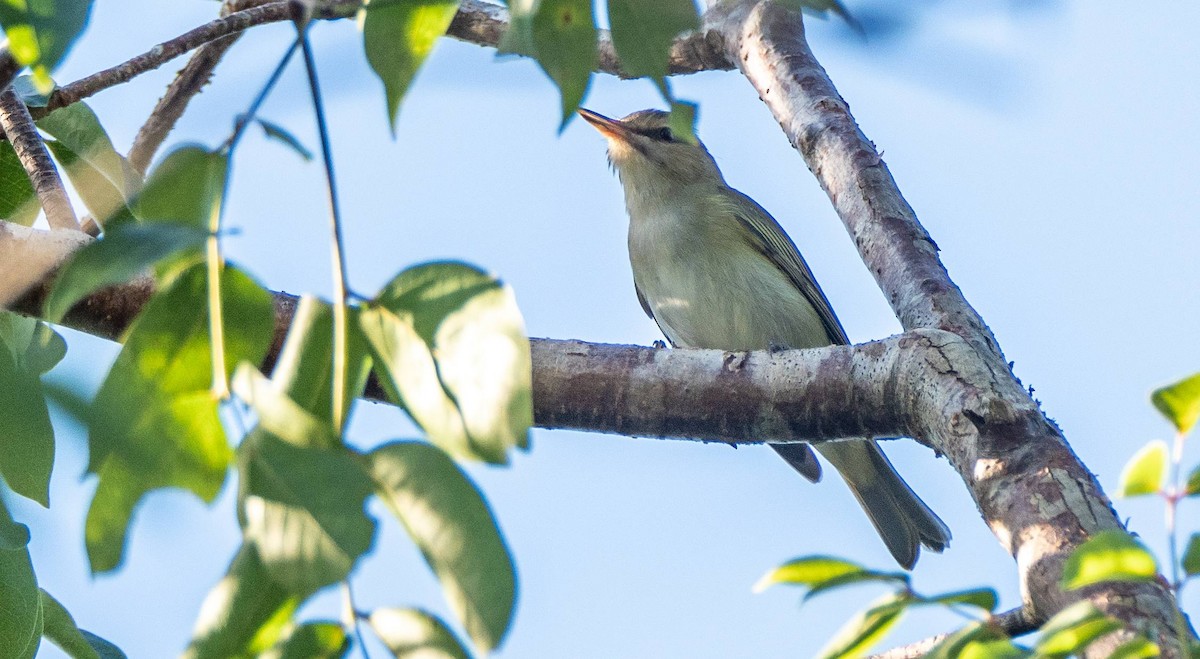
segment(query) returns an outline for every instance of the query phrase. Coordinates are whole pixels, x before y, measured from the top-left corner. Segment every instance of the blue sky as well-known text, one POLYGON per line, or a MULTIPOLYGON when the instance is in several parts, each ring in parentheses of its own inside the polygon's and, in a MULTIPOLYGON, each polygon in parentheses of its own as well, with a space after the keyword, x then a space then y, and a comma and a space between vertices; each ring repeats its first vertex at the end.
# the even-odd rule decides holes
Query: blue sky
MULTIPOLYGON (((1010 360, 1106 488, 1113 489, 1125 459, 1146 441, 1170 435, 1146 399, 1151 388, 1200 370, 1196 153, 1200 140, 1200 44, 1192 35, 1200 9, 1188 3, 1141 2, 1136 11, 1104 2, 914 2, 902 29, 861 44, 836 22, 809 21, 812 46, 938 245, 951 274, 992 327, 1010 360)), ((812 655, 852 612, 877 595, 869 587, 833 594, 801 609, 797 592, 779 587, 755 596, 749 588, 766 569, 796 555, 832 552, 885 569, 894 564, 848 492, 836 477, 811 486, 768 451, 535 429, 532 450, 504 469, 469 466, 491 503, 519 564, 520 598, 515 626, 498 657, 759 657, 812 655)), ((625 215, 619 187, 606 165, 602 139, 580 121, 557 134, 558 94, 532 62, 494 59, 493 51, 443 39, 403 106, 394 142, 389 135, 380 86, 366 68, 355 25, 344 21, 314 29, 346 213, 352 286, 369 294, 406 265, 437 258, 459 257, 491 270, 514 286, 531 335, 647 345, 660 335, 636 303, 625 251, 625 215)), ((125 567, 114 575, 88 576, 81 527, 94 482, 79 483, 87 460, 82 434, 63 423, 49 511, 14 500, 13 513, 32 527, 34 561, 42 584, 69 607, 81 625, 118 643, 133 657, 171 656, 185 645, 201 599, 224 571, 238 541, 231 482, 212 508, 176 491, 152 495, 135 516, 125 567)), ((757 199, 794 236, 855 342, 893 335, 900 328, 818 186, 746 81, 734 73, 709 73, 677 79, 677 94, 700 102, 700 132, 731 184, 757 199)), ((254 133, 238 151, 227 225, 242 231, 227 242, 229 253, 274 289, 329 292, 322 173, 254 133)), ((914 575, 917 589, 932 592, 992 584, 1006 609, 1019 604, 1014 565, 987 529, 950 465, 910 441, 885 446, 900 471, 955 532, 946 554, 922 556, 914 575)), ((65 82, 116 63, 212 17, 216 3, 98 0, 90 29, 56 76, 65 82)), ((169 140, 218 144, 291 38, 288 25, 258 28, 239 43, 169 140)), ((380 506, 381 535, 354 579, 361 607, 418 605, 446 613, 440 593, 416 551, 380 506)), ((172 66, 90 100, 123 151, 176 68, 172 66)), ((263 113, 316 146, 300 72, 294 68, 263 113)), ((72 332, 62 377, 94 387, 117 346, 72 332)), ((657 104, 651 85, 599 77, 587 106, 614 116, 657 104)), ((416 433, 396 410, 362 403, 351 434, 363 446, 416 433)), ((1164 547, 1158 503, 1119 501, 1118 510, 1154 549, 1164 547)), ((945 613, 914 614, 887 643, 913 640, 960 623, 945 613)), ((336 616, 336 597, 318 597, 305 615, 336 616)), ((867 18, 888 4, 846 3, 867 18)), ((1195 528, 1195 510, 1185 503, 1182 527, 1195 528)))

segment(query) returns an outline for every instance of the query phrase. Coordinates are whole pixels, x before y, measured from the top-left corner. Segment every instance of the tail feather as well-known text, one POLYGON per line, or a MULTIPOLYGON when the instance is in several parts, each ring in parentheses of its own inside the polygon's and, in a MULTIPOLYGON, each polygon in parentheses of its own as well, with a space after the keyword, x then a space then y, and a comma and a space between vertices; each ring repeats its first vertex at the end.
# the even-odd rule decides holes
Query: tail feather
POLYGON ((910 569, 915 565, 922 545, 939 554, 947 547, 951 538, 950 530, 916 494, 900 476, 874 441, 857 440, 824 443, 818 446, 818 451, 829 460, 843 477, 870 519, 892 555, 903 568, 910 569))

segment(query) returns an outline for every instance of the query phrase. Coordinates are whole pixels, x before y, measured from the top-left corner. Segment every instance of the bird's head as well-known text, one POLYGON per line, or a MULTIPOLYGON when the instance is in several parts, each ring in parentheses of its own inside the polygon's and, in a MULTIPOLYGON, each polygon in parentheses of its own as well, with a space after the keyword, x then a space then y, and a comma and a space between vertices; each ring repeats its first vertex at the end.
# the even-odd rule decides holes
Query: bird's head
POLYGON ((586 109, 580 109, 578 113, 607 139, 609 160, 627 187, 687 185, 710 182, 716 184, 723 183, 723 178, 714 160, 702 143, 697 140, 687 140, 674 134, 669 126, 668 113, 657 110, 644 110, 633 113, 621 119, 612 119, 586 109))

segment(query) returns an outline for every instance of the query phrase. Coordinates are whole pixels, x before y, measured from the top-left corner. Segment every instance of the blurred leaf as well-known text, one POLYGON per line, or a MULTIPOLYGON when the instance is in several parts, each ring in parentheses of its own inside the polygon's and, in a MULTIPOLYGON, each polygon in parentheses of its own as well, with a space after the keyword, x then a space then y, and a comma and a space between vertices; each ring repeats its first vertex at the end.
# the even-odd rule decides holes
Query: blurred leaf
POLYGON ((591 0, 540 0, 530 24, 532 42, 536 57, 541 67, 560 89, 562 114, 561 130, 574 115, 586 93, 598 61, 598 41, 591 0))
MULTIPOLYGON (((37 127, 54 138, 56 144, 63 146, 98 173, 120 194, 122 203, 142 185, 142 177, 124 157, 117 152, 95 113, 86 103, 81 102, 57 109, 37 121, 37 127)), ((109 214, 95 216, 102 219, 109 214)))
POLYGON ((1176 428, 1181 434, 1185 434, 1192 429, 1200 418, 1200 372, 1175 383, 1158 389, 1153 392, 1151 399, 1154 405, 1176 428))
POLYGON ((775 584, 789 584, 805 586, 811 589, 806 599, 811 598, 814 594, 843 586, 867 581, 897 583, 908 583, 904 574, 880 572, 868 569, 856 563, 829 556, 809 556, 792 560, 767 572, 753 587, 753 592, 761 592, 775 584))
POLYGON ((699 143, 695 134, 697 104, 686 101, 672 101, 668 123, 673 137, 677 140, 693 144, 699 143))
POLYGON ((858 657, 884 637, 898 621, 904 610, 912 602, 904 594, 895 593, 886 595, 872 603, 869 608, 858 613, 840 629, 818 655, 822 659, 834 659, 858 657))
POLYGON ((1132 497, 1162 492, 1168 456, 1168 448, 1162 440, 1154 440, 1142 448, 1126 463, 1121 475, 1118 496, 1132 497))
POLYGON ((1126 532, 1116 529, 1109 529, 1098 533, 1075 550, 1064 566, 1062 581, 1063 588, 1071 590, 1106 581, 1150 581, 1154 579, 1158 571, 1154 557, 1136 540, 1126 532))
POLYGON ((126 655, 114 644, 91 633, 79 628, 69 612, 44 589, 40 593, 44 616, 44 636, 74 659, 126 659, 126 655))
POLYGON ((1185 492, 1186 496, 1194 496, 1200 493, 1200 466, 1196 466, 1190 473, 1188 477, 1185 492))
POLYGON ((150 173, 141 190, 132 203, 135 215, 145 222, 163 222, 191 226, 205 231, 209 229, 211 216, 219 209, 228 169, 228 155, 218 152, 213 152, 199 146, 189 145, 172 150, 150 173))
MULTIPOLYGON (((221 489, 232 453, 217 414, 218 402, 210 391, 212 376, 205 267, 197 265, 180 276, 170 287, 154 295, 129 330, 124 345, 93 403, 89 436, 90 457, 88 471, 99 475, 99 483, 88 513, 85 532, 91 568, 98 573, 116 568, 122 558, 127 528, 135 505, 149 490, 174 486, 189 490, 209 503, 221 489)), ((226 370, 241 360, 259 363, 265 354, 275 326, 271 296, 245 274, 228 266, 221 278, 225 331, 226 370)))
MULTIPOLYGON (((60 142, 46 139, 45 144, 56 159, 92 216, 102 226, 107 219, 120 214, 128 215, 127 199, 113 183, 99 171, 60 142)), ((120 224, 119 220, 110 224, 120 224)))
POLYGON ((999 629, 982 621, 975 621, 950 634, 926 653, 924 659, 1013 659, 1028 656, 1028 652, 1014 645, 1010 639, 999 629))
POLYGON ((858 32, 863 33, 862 28, 839 0, 774 0, 778 3, 795 11, 801 11, 824 18, 827 13, 831 12, 837 15, 858 32))
POLYGON ((24 226, 32 225, 41 211, 40 203, 36 197, 28 175, 9 141, 5 140, 0 145, 0 218, 24 226))
POLYGON ((47 93, 53 86, 49 71, 56 67, 87 24, 92 4, 91 0, 6 0, 0 3, 0 23, 7 34, 9 50, 20 65, 32 67, 34 81, 40 91, 47 93))
POLYGON ((1188 544, 1182 559, 1182 565, 1188 577, 1200 574, 1200 533, 1193 533, 1189 539, 1188 544))
POLYGON ((426 442, 397 442, 382 445, 368 455, 380 497, 402 523, 437 576, 449 603, 478 649, 485 654, 500 644, 511 624, 515 608, 516 590, 515 566, 495 520, 479 490, 442 450, 426 442))
MULTIPOLYGON (((293 401, 328 425, 332 425, 332 310, 329 305, 306 295, 298 303, 287 337, 272 375, 272 381, 293 401)), ((344 409, 349 411, 363 390, 371 367, 366 340, 357 329, 359 312, 351 306, 349 315, 348 370, 344 409)), ((345 418, 351 418, 348 411, 345 418)))
POLYGON ((297 446, 308 446, 333 449, 341 445, 340 437, 326 421, 315 416, 291 399, 274 383, 261 374, 256 368, 247 363, 242 363, 238 368, 233 379, 233 391, 254 410, 258 418, 259 426, 266 431, 297 446))
POLYGON ((667 75, 671 43, 681 33, 698 29, 701 25, 694 0, 660 0, 656 2, 646 2, 642 0, 608 0, 608 11, 613 45, 620 60, 622 69, 631 76, 661 79, 667 75))
POLYGON ((296 627, 280 645, 269 652, 261 655, 263 659, 327 659, 344 657, 349 648, 350 643, 345 630, 340 624, 332 622, 308 622, 296 627))
POLYGON ((377 370, 382 385, 429 435, 431 440, 455 457, 507 463, 509 447, 528 447, 528 428, 532 425, 531 360, 528 341, 511 289, 482 271, 458 262, 436 262, 407 269, 391 281, 361 315, 361 326, 379 366, 377 370))
POLYGON ((1055 615, 1043 625, 1040 631, 1040 637, 1035 649, 1039 656, 1052 657, 1063 657, 1080 652, 1096 639, 1121 627, 1120 623, 1107 617, 1090 602, 1085 600, 1072 604, 1055 615))
POLYGON ((0 656, 15 659, 31 659, 37 653, 43 629, 43 619, 37 582, 26 544, 28 540, 28 529, 12 518, 4 502, 4 498, 0 496, 0 539, 4 539, 0 544, 0 613, 0 656), (18 543, 14 541, 23 535, 26 542, 18 543))
POLYGON ((1161 652, 1158 646, 1140 635, 1135 638, 1122 644, 1113 650, 1107 659, 1147 659, 1159 656, 1161 652))
POLYGON ((331 449, 293 444, 271 434, 260 427, 246 438, 239 449, 240 462, 245 465, 242 477, 245 482, 242 501, 246 541, 256 546, 266 572, 273 580, 290 592, 303 595, 346 578, 358 557, 369 549, 374 539, 375 522, 364 513, 364 500, 372 492, 370 480, 348 449, 331 449))
POLYGON ((373 610, 369 619, 372 629, 396 659, 470 659, 470 655, 450 629, 437 617, 423 610, 385 608, 373 610))
MULTIPOLYGON (((0 397, 0 473, 14 492, 38 502, 45 507, 49 507, 49 482, 53 465, 55 448, 53 431, 45 398, 38 373, 29 371, 15 355, 25 355, 29 349, 28 345, 8 345, 9 338, 0 333, 0 388, 5 392, 0 397)), ((10 318, 9 327, 17 322, 10 318)), ((36 322, 29 320, 28 325, 35 326, 36 322)))
POLYGON ((921 598, 924 602, 949 606, 954 605, 969 605, 989 612, 994 612, 998 604, 998 598, 995 590, 988 588, 977 588, 921 598))
POLYGON ((269 138, 280 142, 287 146, 301 157, 304 161, 310 161, 314 158, 312 152, 304 146, 302 142, 286 129, 279 125, 264 119, 258 118, 256 120, 264 130, 264 134, 269 138))
POLYGON ((369 0, 359 14, 367 60, 385 87, 387 113, 394 136, 396 118, 402 101, 413 79, 436 42, 446 31, 460 4, 460 0, 410 0, 389 3, 385 0, 369 0))
POLYGON ((44 316, 52 322, 60 322, 65 315, 77 302, 98 289, 130 280, 160 261, 176 253, 189 250, 199 251, 204 245, 208 236, 208 232, 192 226, 166 223, 120 225, 105 232, 104 237, 79 249, 61 269, 44 306, 44 316))
POLYGON ((42 375, 49 371, 65 357, 67 347, 64 339, 46 323, 35 318, 28 317, 6 310, 0 310, 0 339, 8 348, 18 366, 35 375, 42 375))
POLYGON ((191 643, 183 656, 192 659, 225 659, 229 657, 255 656, 274 646, 302 601, 311 593, 299 595, 290 593, 270 579, 252 544, 243 544, 230 566, 225 577, 211 590, 201 607, 191 643))

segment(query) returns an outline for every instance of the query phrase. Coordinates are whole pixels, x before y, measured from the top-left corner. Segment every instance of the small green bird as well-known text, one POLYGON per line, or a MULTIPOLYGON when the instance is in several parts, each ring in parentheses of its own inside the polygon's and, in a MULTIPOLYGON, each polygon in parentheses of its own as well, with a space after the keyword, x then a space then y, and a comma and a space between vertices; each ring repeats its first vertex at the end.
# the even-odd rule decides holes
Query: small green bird
MULTIPOLYGON (((630 221, 628 243, 637 296, 642 307, 674 346, 731 350, 752 350, 776 347, 807 348, 850 343, 845 332, 799 251, 777 222, 751 198, 728 186, 712 156, 700 142, 675 138, 669 126, 667 113, 644 109, 617 121, 583 108, 578 113, 601 132, 608 142, 608 156, 622 183, 630 221)), ((815 447, 843 476, 897 562, 908 570, 915 565, 921 545, 939 553, 948 546, 951 532, 901 478, 873 439, 824 442, 815 447)), ((771 447, 811 482, 819 481, 821 468, 808 444, 779 444, 771 447)))

